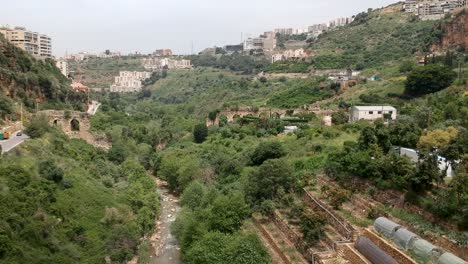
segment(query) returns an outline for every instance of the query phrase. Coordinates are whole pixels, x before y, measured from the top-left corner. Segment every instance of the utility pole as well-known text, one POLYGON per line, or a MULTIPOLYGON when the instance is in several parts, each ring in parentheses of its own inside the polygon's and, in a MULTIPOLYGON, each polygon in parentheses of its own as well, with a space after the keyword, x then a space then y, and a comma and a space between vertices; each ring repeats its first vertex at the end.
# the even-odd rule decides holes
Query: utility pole
POLYGON ((23 129, 23 105, 24 104, 20 103, 20 112, 21 116, 20 121, 21 121, 20 128, 21 132, 23 129))

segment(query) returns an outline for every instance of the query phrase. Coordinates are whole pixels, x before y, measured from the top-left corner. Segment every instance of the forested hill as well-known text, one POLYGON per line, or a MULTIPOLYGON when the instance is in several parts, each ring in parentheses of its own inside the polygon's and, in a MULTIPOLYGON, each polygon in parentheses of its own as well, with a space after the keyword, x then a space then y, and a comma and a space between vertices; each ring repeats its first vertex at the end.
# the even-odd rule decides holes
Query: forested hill
POLYGON ((399 60, 419 53, 422 56, 429 51, 429 47, 434 43, 439 41, 442 35, 442 23, 440 20, 434 21, 422 21, 413 16, 400 12, 401 4, 397 4, 381 9, 374 10, 370 9, 366 12, 359 13, 350 25, 322 34, 309 48, 317 54, 313 60, 314 67, 318 69, 333 69, 351 67, 358 69, 373 67, 390 61, 399 60))
POLYGON ((12 100, 17 100, 22 102, 26 108, 34 108, 36 99, 40 102, 41 108, 73 108, 80 109, 84 107, 85 95, 81 93, 74 92, 70 87, 70 82, 59 70, 55 65, 54 61, 50 59, 42 60, 38 60, 10 43, 0 33, 0 93, 1 109, 2 115, 12 114, 12 100))

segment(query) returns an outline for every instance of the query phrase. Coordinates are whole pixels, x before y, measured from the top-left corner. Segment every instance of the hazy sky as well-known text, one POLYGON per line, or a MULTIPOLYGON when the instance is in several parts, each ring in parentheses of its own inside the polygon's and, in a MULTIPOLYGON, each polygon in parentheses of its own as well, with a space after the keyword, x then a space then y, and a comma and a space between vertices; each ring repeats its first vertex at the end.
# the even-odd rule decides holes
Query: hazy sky
POLYGON ((324 22, 337 17, 353 15, 370 7, 377 8, 396 2, 396 0, 237 0, 231 1, 217 0, 54 0, 0 0, 0 24, 19 25, 24 26, 31 30, 47 34, 52 37, 54 55, 61 56, 66 52, 116 50, 126 53, 138 51, 147 54, 158 48, 171 48, 180 55, 190 53, 192 40, 195 52, 210 46, 240 43, 242 31, 245 38, 249 33, 253 36, 277 27, 304 27, 316 23, 324 22))

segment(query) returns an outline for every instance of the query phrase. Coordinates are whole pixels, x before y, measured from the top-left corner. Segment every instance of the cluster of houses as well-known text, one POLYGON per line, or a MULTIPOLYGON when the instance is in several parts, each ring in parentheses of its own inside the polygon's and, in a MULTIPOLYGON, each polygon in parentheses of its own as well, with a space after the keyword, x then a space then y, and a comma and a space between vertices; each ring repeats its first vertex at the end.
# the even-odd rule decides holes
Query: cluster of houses
MULTIPOLYGON (((315 38, 324 32, 335 28, 344 26, 351 23, 354 19, 354 17, 339 17, 341 18, 334 19, 326 23, 315 24, 304 28, 276 28, 271 31, 264 32, 264 33, 257 37, 249 37, 239 44, 231 45, 227 45, 223 47, 218 47, 208 48, 199 53, 202 54, 207 55, 226 54, 232 54, 234 53, 256 55, 270 53, 276 49, 277 45, 277 36, 280 35, 286 36, 307 34, 307 38, 315 38)), ((300 56, 290 55, 286 54, 283 56, 275 53, 276 57, 271 60, 287 60, 288 57, 292 58, 296 58, 300 56)))
POLYGON ((182 59, 177 59, 165 57, 166 58, 154 57, 149 57, 145 58, 142 58, 141 61, 143 65, 146 70, 155 71, 163 69, 188 69, 192 68, 192 65, 190 60, 182 59))
POLYGON ((124 71, 120 71, 119 76, 116 76, 114 82, 110 87, 110 92, 126 93, 127 92, 136 92, 141 91, 142 87, 142 81, 151 77, 151 72, 124 71))
POLYGON ((296 61, 304 59, 310 56, 312 52, 308 51, 307 51, 302 48, 300 49, 292 50, 287 50, 280 52, 274 53, 271 58, 272 63, 280 61, 286 61, 291 60, 296 61))
POLYGON ((424 20, 434 20, 442 18, 447 14, 452 13, 455 9, 468 6, 468 0, 425 0, 421 1, 415 0, 406 0, 404 4, 404 11, 415 15, 419 17, 424 20))

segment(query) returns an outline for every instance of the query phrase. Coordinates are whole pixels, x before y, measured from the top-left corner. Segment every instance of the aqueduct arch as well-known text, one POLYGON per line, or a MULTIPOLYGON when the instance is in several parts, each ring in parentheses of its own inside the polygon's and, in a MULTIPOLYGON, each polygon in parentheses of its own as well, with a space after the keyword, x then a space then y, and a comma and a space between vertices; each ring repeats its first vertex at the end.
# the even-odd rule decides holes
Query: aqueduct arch
POLYGON ((83 112, 73 111, 46 110, 39 113, 45 114, 48 118, 51 125, 61 127, 62 131, 72 138, 79 138, 86 139, 90 134, 90 118, 89 114, 83 112))

